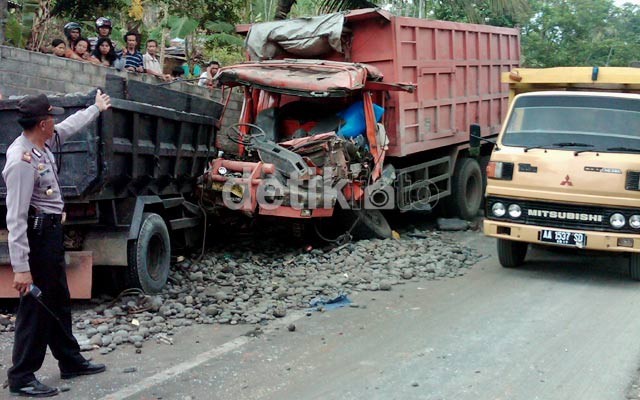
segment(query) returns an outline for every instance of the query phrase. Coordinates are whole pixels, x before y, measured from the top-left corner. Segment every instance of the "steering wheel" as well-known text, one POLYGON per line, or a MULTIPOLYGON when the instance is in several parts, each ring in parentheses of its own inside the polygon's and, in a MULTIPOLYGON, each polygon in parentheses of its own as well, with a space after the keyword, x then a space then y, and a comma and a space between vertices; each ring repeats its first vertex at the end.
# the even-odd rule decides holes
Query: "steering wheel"
POLYGON ((251 137, 260 136, 266 136, 266 133, 263 128, 254 124, 238 122, 231 125, 226 129, 226 135, 232 142, 246 146, 251 144, 251 137), (242 127, 248 127, 249 133, 244 134, 241 130, 242 127), (259 131, 256 133, 251 133, 252 129, 259 131))

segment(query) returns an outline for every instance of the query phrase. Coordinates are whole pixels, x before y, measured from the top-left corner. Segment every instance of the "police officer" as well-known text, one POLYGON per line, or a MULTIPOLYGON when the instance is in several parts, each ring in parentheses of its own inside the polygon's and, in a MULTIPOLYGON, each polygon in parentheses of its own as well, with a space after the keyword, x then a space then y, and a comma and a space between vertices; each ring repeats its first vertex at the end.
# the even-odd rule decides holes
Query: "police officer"
POLYGON ((70 300, 65 271, 62 223, 64 206, 54 157, 50 149, 56 139, 62 142, 97 119, 100 113, 110 107, 110 97, 97 91, 95 104, 74 114, 56 125, 53 116, 63 113, 63 109, 51 106, 45 95, 24 97, 18 104, 19 120, 23 132, 9 147, 6 154, 6 163, 2 173, 7 187, 6 202, 7 211, 6 220, 9 237, 9 253, 14 275, 13 287, 21 293, 15 328, 15 338, 12 356, 13 365, 8 371, 10 394, 29 397, 45 397, 58 395, 58 389, 43 384, 36 379, 34 374, 42 365, 48 345, 58 362, 62 379, 102 372, 107 368, 103 365, 90 363, 80 353, 79 345, 72 334, 70 306, 70 300), (32 288, 32 283, 41 290, 41 297, 27 295, 32 288))

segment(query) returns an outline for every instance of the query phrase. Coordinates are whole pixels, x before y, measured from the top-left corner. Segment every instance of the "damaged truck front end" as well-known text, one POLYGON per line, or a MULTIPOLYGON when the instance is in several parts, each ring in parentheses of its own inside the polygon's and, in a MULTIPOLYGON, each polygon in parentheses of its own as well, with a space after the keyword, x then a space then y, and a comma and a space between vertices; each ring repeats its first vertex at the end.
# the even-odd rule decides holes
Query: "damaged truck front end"
POLYGON ((299 219, 324 218, 333 216, 336 209, 351 210, 379 209, 385 207, 385 188, 394 178, 392 169, 383 167, 388 141, 384 125, 380 123, 384 109, 386 92, 390 90, 413 90, 412 85, 391 85, 382 82, 382 74, 373 67, 361 64, 315 60, 287 60, 252 62, 222 68, 216 77, 224 88, 244 91, 244 102, 239 121, 222 132, 222 154, 211 162, 208 170, 201 181, 202 194, 209 204, 221 208, 240 211, 249 216, 261 215, 299 219))

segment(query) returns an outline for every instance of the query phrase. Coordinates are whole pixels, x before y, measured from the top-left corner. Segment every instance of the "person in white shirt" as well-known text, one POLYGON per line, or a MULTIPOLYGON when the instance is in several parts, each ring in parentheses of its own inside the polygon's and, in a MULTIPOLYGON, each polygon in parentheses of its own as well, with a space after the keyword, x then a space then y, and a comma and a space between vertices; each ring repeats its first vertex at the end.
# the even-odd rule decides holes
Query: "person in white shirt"
POLYGON ((215 83, 213 79, 217 72, 220 67, 220 63, 214 60, 210 61, 205 72, 202 73, 199 78, 198 86, 214 88, 215 87, 215 83))
POLYGON ((162 66, 156 55, 158 47, 157 41, 151 39, 147 41, 146 46, 147 52, 143 56, 143 65, 146 72, 147 73, 155 76, 166 81, 171 81, 172 79, 170 74, 164 74, 162 70, 162 66))

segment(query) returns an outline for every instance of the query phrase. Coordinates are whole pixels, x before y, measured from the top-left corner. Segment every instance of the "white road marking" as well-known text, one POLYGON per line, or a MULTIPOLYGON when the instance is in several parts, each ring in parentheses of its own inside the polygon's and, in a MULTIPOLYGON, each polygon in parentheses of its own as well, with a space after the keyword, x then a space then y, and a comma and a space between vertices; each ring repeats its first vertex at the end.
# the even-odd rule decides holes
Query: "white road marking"
MULTIPOLYGON (((242 336, 237 338, 198 355, 191 359, 148 377, 139 382, 126 387, 114 393, 105 396, 98 400, 122 400, 163 383, 210 360, 241 347, 254 339, 246 336, 242 336)), ((281 326, 285 326, 303 317, 305 312, 294 312, 282 318, 267 326, 264 330, 264 334, 271 333, 281 326)))

